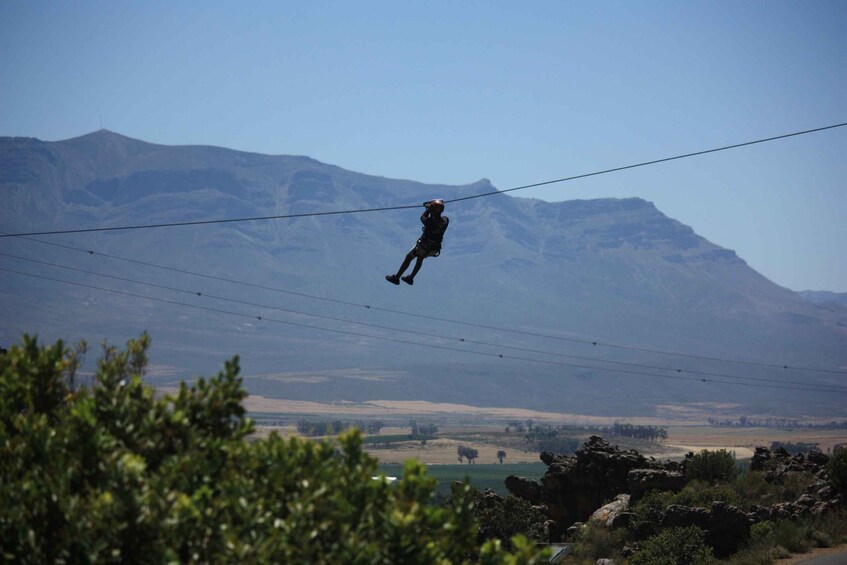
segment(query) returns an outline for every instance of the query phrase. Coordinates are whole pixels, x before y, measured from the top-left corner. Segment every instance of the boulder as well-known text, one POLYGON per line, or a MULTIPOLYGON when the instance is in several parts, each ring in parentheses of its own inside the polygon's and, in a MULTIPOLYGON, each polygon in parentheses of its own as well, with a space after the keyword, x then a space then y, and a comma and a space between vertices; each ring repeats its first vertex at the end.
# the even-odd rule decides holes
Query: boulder
POLYGON ((661 530, 672 528, 695 526, 703 530, 707 529, 710 518, 708 510, 700 508, 674 504, 667 507, 661 514, 658 525, 661 530))
POLYGON ((770 508, 757 505, 753 505, 751 509, 747 514, 749 520, 752 524, 766 521, 770 519, 770 508))
POLYGON ((756 447, 750 463, 750 471, 765 471, 767 464, 772 458, 771 450, 766 447, 756 447))
POLYGON ((573 540, 577 538, 584 528, 585 524, 581 522, 576 522, 569 527, 568 527, 565 533, 566 535, 566 539, 573 540))
POLYGON ((818 490, 816 494, 820 500, 830 500, 836 497, 838 493, 835 488, 828 484, 827 485, 818 490))
POLYGON ((793 503, 788 502, 784 503, 773 504, 769 509, 769 514, 768 519, 772 521, 796 519, 804 508, 800 507, 796 507, 793 503))
POLYGON ((815 464, 819 466, 824 466, 828 465, 829 461, 829 456, 820 451, 814 450, 809 453, 807 458, 808 462, 815 464))
POLYGON ((682 472, 663 469, 632 469, 627 476, 627 484, 634 501, 643 497, 647 492, 655 490, 665 491, 678 492, 685 486, 686 480, 682 472))
POLYGON ((614 521, 629 508, 630 499, 630 495, 626 494, 616 496, 615 500, 599 508, 591 515, 590 520, 601 524, 607 528, 611 528, 614 521))
POLYGON ((817 499, 809 494, 803 494, 795 501, 795 505, 801 506, 808 509, 815 505, 817 503, 817 499))
MULTIPOLYGON (((659 531, 674 528, 695 526, 705 531, 706 541, 713 549, 716 557, 726 557, 736 552, 744 541, 749 538, 751 523, 755 521, 762 521, 758 515, 753 517, 733 506, 720 501, 714 501, 709 509, 679 505, 670 505, 661 514, 658 521, 659 531)), ((766 509, 761 509, 765 511, 760 517, 767 520, 768 514, 766 509)))
POLYGON ((708 526, 706 534, 706 542, 713 547, 715 557, 724 558, 738 551, 740 545, 750 537, 750 521, 746 513, 734 506, 721 501, 714 501, 709 514, 708 526))
POLYGON ((512 494, 527 501, 531 504, 536 505, 542 504, 545 494, 542 487, 537 482, 521 477, 510 475, 505 480, 505 485, 508 491, 512 494))
POLYGON ((628 529, 632 523, 634 518, 634 513, 626 511, 618 514, 610 519, 607 525, 611 529, 628 529))

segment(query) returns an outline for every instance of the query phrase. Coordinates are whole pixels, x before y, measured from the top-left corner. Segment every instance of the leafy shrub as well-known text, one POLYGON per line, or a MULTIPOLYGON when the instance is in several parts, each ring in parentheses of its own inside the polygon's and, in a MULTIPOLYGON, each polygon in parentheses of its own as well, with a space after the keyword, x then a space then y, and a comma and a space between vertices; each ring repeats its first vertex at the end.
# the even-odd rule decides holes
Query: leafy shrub
POLYGON ((815 547, 823 548, 830 547, 834 545, 832 536, 830 536, 827 532, 815 529, 811 529, 809 536, 810 540, 815 547))
POLYGON ((648 523, 657 522, 661 513, 670 505, 674 503, 674 493, 667 491, 650 491, 632 507, 634 523, 648 523))
POLYGON ((673 503, 693 507, 699 507, 709 509, 713 501, 722 501, 730 504, 739 505, 743 503, 742 498, 738 493, 731 485, 723 484, 713 485, 709 483, 700 481, 692 481, 687 485, 678 493, 673 496, 673 503))
POLYGON ((841 544, 847 542, 847 510, 841 509, 842 510, 827 513, 813 518, 812 522, 813 528, 825 533, 832 541, 832 545, 841 544))
POLYGON ((749 547, 733 555, 727 562, 732 565, 771 565, 775 560, 787 558, 791 555, 786 549, 780 546, 758 546, 749 547))
POLYGON ((792 552, 806 552, 811 547, 830 547, 847 540, 847 523, 843 512, 833 512, 825 515, 810 517, 796 521, 790 520, 781 520, 776 522, 766 521, 755 524, 751 527, 751 534, 746 548, 734 556, 730 561, 733 565, 762 564, 770 563, 774 560, 786 557, 792 552))
POLYGON ((683 528, 671 528, 644 542, 641 549, 632 556, 629 561, 630 565, 702 565, 711 564, 715 562, 711 549, 705 542, 705 535, 703 531, 694 526, 683 528))
POLYGON ((779 498, 774 485, 764 480, 764 472, 760 471, 751 471, 747 470, 739 474, 732 486, 736 492, 744 501, 744 507, 752 504, 765 505, 769 505, 779 501, 779 498))
POLYGON ((254 429, 241 404, 247 393, 243 390, 236 357, 216 377, 180 387, 176 395, 159 398, 142 381, 149 338, 130 341, 126 351, 106 348, 91 386, 72 392, 62 374, 75 362, 62 342, 44 348, 28 337, 0 358, 0 553, 4 562, 310 562, 463 562, 475 555, 484 563, 537 563, 542 557, 524 537, 513 538, 511 554, 497 541, 478 546, 469 489, 457 491, 452 512, 429 504, 436 485, 419 462, 407 462, 402 479, 393 485, 371 478, 377 474, 377 462, 362 451, 360 434, 355 431, 339 437, 339 445, 296 438, 282 439, 273 432, 269 438, 245 441, 254 429))
MULTIPOLYGON (((509 547, 509 539, 518 534, 523 534, 532 539, 539 541, 545 541, 547 534, 545 523, 548 518, 538 507, 534 507, 527 501, 509 494, 503 499, 493 504, 480 503, 473 509, 482 534, 489 538, 497 538, 501 540, 505 547, 509 547)), ((481 496, 477 490, 473 489, 475 500, 480 500, 481 496)))
POLYGON ((818 480, 812 473, 806 472, 791 472, 785 474, 782 478, 781 482, 775 484, 775 491, 777 499, 781 501, 793 501, 806 492, 809 486, 818 480))
POLYGON ((772 542, 775 529, 774 523, 770 521, 762 521, 751 526, 750 539, 750 544, 765 544, 770 545, 772 542))
POLYGON ((847 449, 838 449, 831 455, 828 465, 828 469, 829 479, 834 488, 844 495, 847 495, 847 449))
POLYGON ((580 532, 572 548, 572 555, 578 559, 594 564, 598 558, 619 558, 620 550, 626 542, 628 532, 624 529, 609 530, 604 525, 593 522, 589 522, 580 532))
POLYGON ((782 478, 781 482, 768 482, 764 480, 764 473, 759 471, 749 471, 741 474, 731 486, 738 495, 738 503, 741 507, 748 508, 754 504, 766 506, 780 502, 786 502, 793 501, 806 492, 809 485, 818 480, 813 474, 806 472, 796 472, 786 473, 782 478))
POLYGON ((685 474, 689 480, 698 480, 711 483, 718 482, 727 482, 732 480, 736 477, 737 471, 735 460, 731 453, 723 448, 717 451, 703 450, 686 459, 684 464, 685 474))
POLYGON ((775 543, 785 548, 792 553, 806 553, 812 544, 808 535, 811 531, 805 523, 801 522, 795 522, 788 520, 779 520, 775 525, 773 536, 775 543))

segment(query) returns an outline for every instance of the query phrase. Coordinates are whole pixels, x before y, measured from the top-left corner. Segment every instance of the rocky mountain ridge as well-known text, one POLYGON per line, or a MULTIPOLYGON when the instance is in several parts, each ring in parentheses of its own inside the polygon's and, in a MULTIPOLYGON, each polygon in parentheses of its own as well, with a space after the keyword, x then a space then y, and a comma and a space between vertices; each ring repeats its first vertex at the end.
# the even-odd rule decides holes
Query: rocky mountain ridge
MULTIPOLYGON (((250 389, 263 395, 336 401, 401 398, 600 411, 611 401, 616 408, 648 413, 660 404, 736 402, 740 391, 753 393, 763 411, 795 400, 788 389, 755 389, 654 377, 684 369, 825 384, 839 383, 837 375, 770 373, 722 363, 590 345, 593 341, 708 356, 827 368, 847 366, 847 315, 806 301, 755 272, 731 250, 720 248, 639 198, 551 202, 497 195, 447 205, 451 221, 441 258, 427 260, 413 288, 387 286, 381 275, 394 271, 420 231, 417 210, 36 238, 50 243, 194 271, 285 291, 279 292, 212 281, 27 240, 2 240, 2 252, 191 291, 180 294, 136 284, 122 285, 96 276, 3 259, 6 267, 155 297, 257 316, 252 320, 2 273, 3 325, 11 331, 36 331, 47 337, 126 339, 148 328, 169 361, 156 377, 164 381, 215 367, 224 355, 240 353, 251 376, 250 389), (670 368, 642 370, 643 376, 597 370, 585 367, 621 368, 620 361, 670 368), (496 344, 462 354, 451 349, 471 349, 461 338, 496 344), (272 309, 214 301, 212 295, 268 306, 272 309), (600 357, 604 362, 575 361, 561 355, 600 357), (518 353, 507 346, 552 354, 518 353), (520 330, 523 334, 505 333, 493 327, 520 330), (314 315, 354 321, 348 324, 314 315)), ((56 143, 24 138, 0 138, 0 191, 5 203, 0 218, 4 232, 248 217, 411 205, 434 197, 459 198, 493 190, 487 179, 463 186, 427 185, 351 172, 304 157, 268 156, 203 146, 164 147, 103 131, 56 143)), ((827 413, 840 403, 828 395, 804 393, 803 408, 829 402, 827 413)))

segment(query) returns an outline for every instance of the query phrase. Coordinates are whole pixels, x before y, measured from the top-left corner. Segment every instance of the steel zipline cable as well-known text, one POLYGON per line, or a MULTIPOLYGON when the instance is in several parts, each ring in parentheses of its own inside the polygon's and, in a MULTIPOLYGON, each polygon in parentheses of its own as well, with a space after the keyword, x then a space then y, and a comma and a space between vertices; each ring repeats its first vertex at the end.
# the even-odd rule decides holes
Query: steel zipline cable
POLYGON ((843 390, 835 390, 822 386, 797 386, 740 382, 700 378, 692 378, 676 375, 666 375, 621 369, 616 369, 560 362, 478 351, 401 339, 333 328, 329 328, 296 322, 276 319, 260 315, 248 314, 160 298, 137 293, 113 289, 6 268, 0 266, 0 271, 7 272, 23 276, 106 292, 163 303, 212 312, 273 323, 371 339, 451 351, 475 355, 587 370, 595 370, 640 376, 725 385, 795 390, 808 392, 835 393, 843 393, 843 390))
POLYGON ((610 360, 594 357, 582 356, 476 340, 464 337, 456 337, 365 322, 332 316, 311 313, 272 305, 264 304, 221 296, 202 291, 189 290, 120 276, 97 272, 21 256, 0 252, 0 256, 61 269, 157 288, 179 293, 193 295, 243 305, 274 310, 291 314, 361 326, 437 339, 498 348, 586 361, 590 361, 637 368, 672 372, 684 374, 773 383, 779 383, 830 388, 834 392, 847 393, 847 386, 824 384, 810 384, 806 382, 758 377, 754 377, 659 366, 640 363, 610 360))
MULTIPOLYGON (((256 221, 261 221, 375 212, 420 208, 420 204, 317 212, 206 220, 131 225, 93 228, 84 228, 0 234, 0 238, 42 235, 52 235, 149 229, 256 221)), ((749 146, 797 136, 804 135, 847 126, 847 122, 816 128, 760 139, 668 157, 606 169, 599 171, 529 184, 502 190, 498 190, 452 199, 445 200, 445 203, 453 203, 553 184, 566 182, 631 169, 749 146)))
POLYGON ((834 370, 752 361, 730 359, 609 343, 593 340, 567 337, 483 324, 393 309, 314 295, 223 277, 211 275, 174 267, 99 252, 58 243, 41 240, 30 237, 21 237, 24 239, 41 244, 95 256, 95 255, 129 263, 198 277, 253 288, 331 303, 416 318, 449 323, 462 326, 515 334, 598 347, 655 354, 705 361, 720 362, 752 367, 788 370, 795 370, 847 376, 847 372, 834 370))

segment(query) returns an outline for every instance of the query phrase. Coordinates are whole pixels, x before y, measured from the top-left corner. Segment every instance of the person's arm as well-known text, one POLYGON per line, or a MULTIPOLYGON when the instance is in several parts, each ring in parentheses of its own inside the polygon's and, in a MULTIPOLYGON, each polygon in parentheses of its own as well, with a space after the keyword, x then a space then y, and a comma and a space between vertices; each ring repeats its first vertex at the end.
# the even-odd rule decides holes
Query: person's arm
POLYGON ((429 205, 432 201, 428 201, 423 203, 425 210, 422 214, 420 219, 421 219, 422 224, 426 225, 426 220, 428 219, 430 214, 429 209, 429 205))

